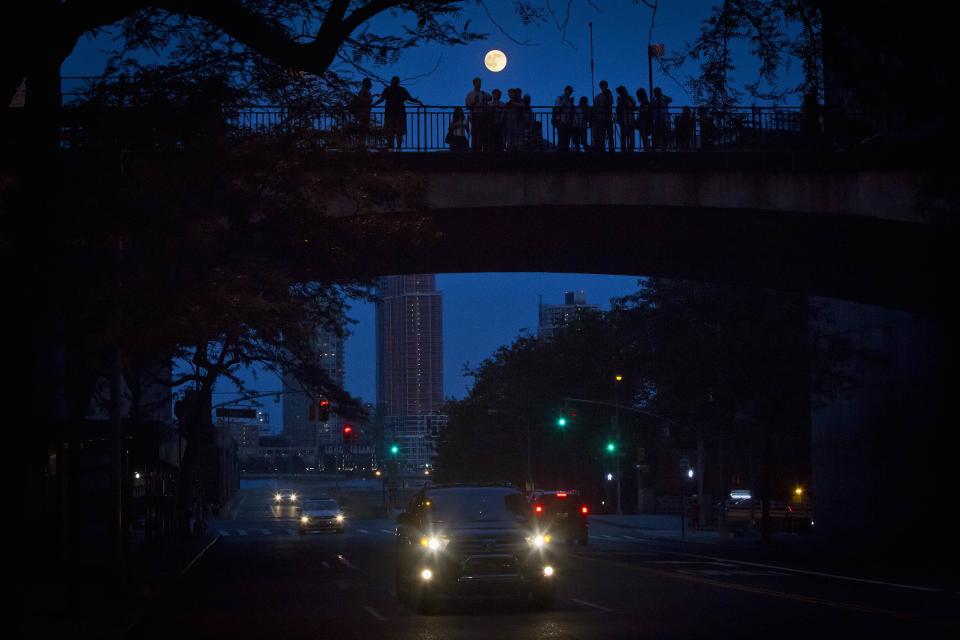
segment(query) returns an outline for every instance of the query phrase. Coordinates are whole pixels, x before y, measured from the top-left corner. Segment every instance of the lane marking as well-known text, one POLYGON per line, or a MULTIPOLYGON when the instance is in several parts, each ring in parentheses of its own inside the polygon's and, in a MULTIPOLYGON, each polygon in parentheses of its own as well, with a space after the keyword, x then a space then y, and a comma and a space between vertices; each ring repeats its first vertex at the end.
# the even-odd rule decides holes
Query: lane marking
POLYGON ((629 540, 633 540, 635 541, 639 539, 632 536, 627 535, 623 535, 622 537, 629 540))
POLYGON ((584 555, 580 557, 585 560, 619 567, 640 572, 647 572, 663 577, 700 585, 793 601, 884 617, 890 617, 911 622, 920 622, 926 624, 951 627, 956 624, 952 621, 948 620, 924 618, 901 612, 875 608, 851 603, 839 602, 808 596, 730 582, 715 580, 686 574, 676 571, 660 570, 641 565, 636 565, 584 555))
POLYGON ((384 529, 380 529, 381 532, 390 534, 394 534, 395 532, 394 530, 384 529))
POLYGON ((337 558, 338 558, 339 562, 352 569, 356 569, 356 567, 348 560, 342 555, 338 554, 337 558))
POLYGON ((246 536, 248 535, 245 529, 239 529, 237 532, 239 536, 246 536))
POLYGON ((296 535, 296 532, 292 529, 284 529, 284 532, 288 534, 289 535, 296 535))
POLYGON ((612 539, 615 537, 610 535, 604 534, 596 534, 595 537, 598 537, 606 539, 612 539))
POLYGON ((364 609, 373 617, 379 621, 382 622, 387 619, 370 606, 365 606, 364 609))
POLYGON ((571 601, 588 607, 600 610, 606 612, 612 612, 613 610, 609 608, 599 605, 582 600, 574 598, 570 598, 571 601))
POLYGON ((881 581, 877 580, 847 576, 766 564, 746 561, 727 559, 688 553, 665 551, 662 553, 687 557, 700 558, 717 562, 756 567, 778 571, 782 571, 855 582, 912 590, 931 592, 941 592, 941 589, 881 581))
POLYGON ((216 536, 213 540, 206 545, 188 564, 188 565, 179 572, 178 578, 182 578, 207 552, 220 538, 220 536, 216 536))
POLYGON ((357 529, 360 533, 364 534, 368 534, 369 532, 368 530, 364 529, 357 529))
POLYGON ((240 508, 246 496, 241 496, 238 501, 234 508, 231 520, 236 521, 240 512, 240 508))
POLYGON ((218 530, 219 535, 225 537, 229 537, 230 535, 230 533, 224 530, 218 530))
POLYGON ((690 560, 646 560, 645 563, 648 564, 682 565, 699 565, 706 564, 716 566, 727 567, 729 568, 738 566, 737 564, 712 561, 690 560))
POLYGON ((266 529, 262 529, 260 530, 262 534, 268 536, 272 534, 270 530, 266 529))

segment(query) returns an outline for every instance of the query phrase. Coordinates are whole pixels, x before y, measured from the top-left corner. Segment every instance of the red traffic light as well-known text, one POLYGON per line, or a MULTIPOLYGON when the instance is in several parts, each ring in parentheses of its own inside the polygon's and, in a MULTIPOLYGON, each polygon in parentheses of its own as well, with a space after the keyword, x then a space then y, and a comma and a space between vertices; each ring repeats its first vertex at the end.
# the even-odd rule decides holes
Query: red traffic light
POLYGON ((345 425, 343 428, 343 432, 344 434, 348 434, 352 433, 353 430, 351 425, 345 425))
POLYGON ((585 505, 580 508, 582 514, 588 514, 589 511, 587 505, 586 507, 585 505))
POLYGON ((542 505, 536 505, 534 508, 535 513, 539 514, 543 512, 543 508, 542 505))

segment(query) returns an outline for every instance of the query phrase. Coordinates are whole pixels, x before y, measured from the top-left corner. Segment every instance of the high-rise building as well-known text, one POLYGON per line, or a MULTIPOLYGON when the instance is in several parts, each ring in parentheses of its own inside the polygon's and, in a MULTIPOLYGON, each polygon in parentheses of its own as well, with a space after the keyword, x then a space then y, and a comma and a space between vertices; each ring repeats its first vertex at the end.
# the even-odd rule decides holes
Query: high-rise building
POLYGON ((600 306, 588 304, 586 300, 586 292, 582 291, 568 291, 564 293, 564 303, 559 305, 542 304, 542 299, 539 306, 538 338, 553 338, 557 331, 582 317, 585 313, 598 312, 600 306))
MULTIPOLYGON (((317 446, 318 442, 330 438, 335 433, 336 419, 332 416, 330 421, 323 423, 310 419, 310 404, 319 398, 312 398, 293 376, 285 373, 283 381, 283 435, 289 442, 291 446, 317 446)), ((326 330, 318 329, 315 339, 314 348, 315 357, 331 381, 342 386, 344 381, 344 338, 326 330)))
POLYGON ((400 454, 401 466, 421 469, 432 461, 436 431, 446 420, 440 413, 443 405, 442 314, 442 295, 436 288, 433 273, 382 277, 378 283, 379 302, 376 313, 377 357, 377 404, 384 417, 385 438, 403 439, 400 454))

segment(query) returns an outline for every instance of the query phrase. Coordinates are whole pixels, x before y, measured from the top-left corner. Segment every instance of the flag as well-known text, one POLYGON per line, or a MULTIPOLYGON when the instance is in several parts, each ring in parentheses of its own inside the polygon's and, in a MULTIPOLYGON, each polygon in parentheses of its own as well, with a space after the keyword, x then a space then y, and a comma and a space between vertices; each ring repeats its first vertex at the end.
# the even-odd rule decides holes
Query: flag
POLYGON ((648 52, 652 57, 661 58, 663 57, 665 49, 665 45, 662 43, 658 44, 650 45, 648 47, 648 52))

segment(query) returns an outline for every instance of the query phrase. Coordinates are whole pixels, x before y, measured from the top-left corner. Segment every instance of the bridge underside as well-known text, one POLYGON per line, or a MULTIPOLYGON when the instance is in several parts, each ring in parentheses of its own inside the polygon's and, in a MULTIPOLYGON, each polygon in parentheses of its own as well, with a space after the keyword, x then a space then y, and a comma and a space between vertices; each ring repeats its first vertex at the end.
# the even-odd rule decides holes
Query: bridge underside
POLYGON ((934 314, 945 298, 945 290, 938 286, 947 256, 946 238, 930 225, 846 216, 770 211, 666 207, 569 205, 565 206, 486 207, 463 209, 440 209, 394 216, 426 216, 437 237, 433 244, 416 251, 381 252, 365 261, 362 275, 425 272, 577 272, 669 277, 759 287, 830 297, 934 314))

